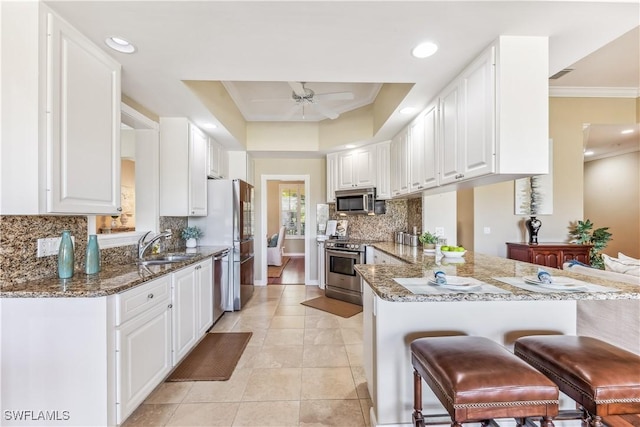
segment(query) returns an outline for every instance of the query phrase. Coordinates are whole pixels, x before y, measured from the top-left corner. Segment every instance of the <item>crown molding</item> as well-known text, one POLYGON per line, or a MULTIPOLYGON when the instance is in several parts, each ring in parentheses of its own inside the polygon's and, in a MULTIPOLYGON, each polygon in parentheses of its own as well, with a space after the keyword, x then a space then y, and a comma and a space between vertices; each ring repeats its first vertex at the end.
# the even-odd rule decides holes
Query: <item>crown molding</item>
POLYGON ((640 97, 640 88, 632 87, 571 87, 549 86, 549 97, 584 97, 607 98, 636 98, 640 97))

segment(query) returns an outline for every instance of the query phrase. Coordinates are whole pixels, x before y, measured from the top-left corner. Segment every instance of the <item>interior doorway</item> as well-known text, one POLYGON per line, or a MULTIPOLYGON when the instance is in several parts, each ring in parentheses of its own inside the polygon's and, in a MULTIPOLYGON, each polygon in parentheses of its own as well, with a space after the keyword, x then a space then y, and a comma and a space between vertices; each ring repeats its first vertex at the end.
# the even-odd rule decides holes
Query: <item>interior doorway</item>
POLYGON ((309 256, 308 231, 313 229, 308 217, 309 209, 309 175, 263 175, 261 179, 262 187, 262 202, 261 219, 265 251, 263 258, 263 273, 264 283, 271 284, 303 285, 309 282, 309 256))

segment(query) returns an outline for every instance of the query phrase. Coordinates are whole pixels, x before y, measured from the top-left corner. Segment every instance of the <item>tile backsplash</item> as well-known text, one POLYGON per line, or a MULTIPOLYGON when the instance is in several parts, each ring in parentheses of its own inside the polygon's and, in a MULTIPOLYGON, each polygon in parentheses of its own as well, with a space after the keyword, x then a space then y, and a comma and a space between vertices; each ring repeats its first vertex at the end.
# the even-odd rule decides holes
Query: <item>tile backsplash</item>
POLYGON ((329 216, 333 219, 346 219, 348 222, 348 234, 350 238, 359 239, 366 239, 384 241, 394 241, 395 231, 407 231, 411 232, 414 225, 420 230, 422 225, 422 201, 420 197, 415 199, 395 200, 386 200, 386 214, 372 216, 364 215, 350 215, 345 217, 339 216, 335 213, 335 203, 329 204, 330 210, 329 216))
MULTIPOLYGON (((20 283, 45 277, 57 276, 57 255, 37 258, 37 240, 43 238, 60 237, 63 230, 70 230, 75 239, 75 268, 76 272, 84 271, 87 240, 87 216, 39 216, 35 215, 21 216, 0 216, 0 288, 4 285, 20 283)), ((174 237, 163 243, 165 251, 175 251, 184 248, 185 242, 180 237, 181 230, 188 225, 186 217, 160 217, 160 224, 161 230, 172 229, 174 237)), ((133 262, 137 256, 137 245, 130 245, 113 248, 101 249, 101 262, 103 266, 133 262)))

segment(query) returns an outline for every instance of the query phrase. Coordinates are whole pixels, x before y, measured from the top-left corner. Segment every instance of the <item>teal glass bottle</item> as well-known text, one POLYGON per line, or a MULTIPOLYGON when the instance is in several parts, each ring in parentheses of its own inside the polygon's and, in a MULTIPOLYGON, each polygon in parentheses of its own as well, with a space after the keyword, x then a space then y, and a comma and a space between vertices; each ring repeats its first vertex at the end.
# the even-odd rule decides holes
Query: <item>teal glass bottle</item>
POLYGON ((66 230, 62 232, 62 235, 58 255, 58 274, 59 278, 64 279, 70 278, 73 276, 74 268, 74 249, 70 231, 66 230))
POLYGON ((85 271, 87 275, 95 274, 100 271, 100 251, 97 239, 97 235, 89 235, 89 237, 86 252, 86 266, 85 271))

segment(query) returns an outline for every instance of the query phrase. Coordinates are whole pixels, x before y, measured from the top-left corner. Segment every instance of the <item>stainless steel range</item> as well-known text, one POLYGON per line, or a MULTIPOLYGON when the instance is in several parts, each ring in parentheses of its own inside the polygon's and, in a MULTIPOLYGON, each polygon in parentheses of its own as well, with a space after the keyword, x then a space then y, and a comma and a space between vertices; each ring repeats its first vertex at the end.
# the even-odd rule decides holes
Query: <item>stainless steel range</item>
POLYGON ((330 239, 325 242, 325 263, 326 277, 325 296, 337 299, 360 305, 362 305, 362 283, 354 268, 355 265, 365 263, 365 257, 366 245, 363 241, 351 240, 330 239))

